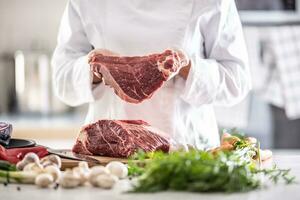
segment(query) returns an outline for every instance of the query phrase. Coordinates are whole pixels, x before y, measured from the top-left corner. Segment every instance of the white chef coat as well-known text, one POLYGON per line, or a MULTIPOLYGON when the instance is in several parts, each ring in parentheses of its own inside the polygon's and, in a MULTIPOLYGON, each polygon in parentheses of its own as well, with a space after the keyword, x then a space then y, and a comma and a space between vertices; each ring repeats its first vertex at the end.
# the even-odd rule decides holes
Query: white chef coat
POLYGON ((57 47, 53 56, 53 77, 55 90, 59 98, 68 105, 75 106, 89 102, 89 108, 85 123, 89 123, 101 119, 142 119, 170 135, 176 142, 184 145, 188 144, 200 149, 219 145, 218 130, 213 108, 213 104, 224 105, 233 105, 242 100, 250 89, 250 79, 247 55, 240 20, 233 0, 94 0, 69 0, 63 16, 59 33, 57 47), (182 48, 191 59, 191 69, 186 81, 179 76, 177 76, 166 83, 150 99, 138 104, 131 104, 122 100, 107 86, 103 84, 93 85, 89 66, 87 62, 87 54, 94 48, 107 49, 120 54, 129 56, 149 54, 155 52, 160 52, 170 47, 182 48))

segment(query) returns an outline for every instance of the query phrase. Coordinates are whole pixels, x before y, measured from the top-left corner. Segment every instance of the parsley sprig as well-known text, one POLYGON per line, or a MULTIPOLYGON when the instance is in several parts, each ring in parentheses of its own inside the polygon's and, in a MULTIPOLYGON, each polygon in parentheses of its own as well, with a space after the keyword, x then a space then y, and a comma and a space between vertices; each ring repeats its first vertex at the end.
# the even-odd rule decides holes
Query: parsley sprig
POLYGON ((249 142, 244 138, 239 138, 234 144, 234 149, 229 151, 225 150, 215 151, 202 151, 194 150, 187 152, 178 151, 167 154, 161 152, 149 153, 138 152, 129 162, 129 174, 132 176, 138 176, 138 183, 133 187, 133 192, 155 192, 167 190, 202 192, 243 192, 259 188, 264 185, 263 178, 265 177, 275 184, 281 181, 289 184, 294 182, 295 177, 291 176, 289 169, 279 169, 275 166, 270 169, 261 169, 257 161, 259 158, 259 149, 256 145, 249 142))

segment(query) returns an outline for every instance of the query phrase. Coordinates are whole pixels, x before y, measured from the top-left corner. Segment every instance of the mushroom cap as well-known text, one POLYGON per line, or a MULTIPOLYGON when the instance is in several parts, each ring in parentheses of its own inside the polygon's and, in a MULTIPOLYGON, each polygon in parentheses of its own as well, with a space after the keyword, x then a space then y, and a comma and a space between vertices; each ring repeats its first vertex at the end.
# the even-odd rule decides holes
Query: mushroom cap
POLYGON ((44 168, 44 170, 45 172, 51 174, 53 176, 54 180, 54 181, 58 181, 59 180, 61 176, 61 172, 59 168, 55 165, 51 165, 44 168))
POLYGON ((96 181, 97 176, 101 175, 102 174, 109 174, 109 171, 103 166, 96 166, 92 167, 88 178, 89 182, 94 186, 97 186, 97 179, 96 181))
POLYGON ((106 166, 106 167, 110 173, 116 176, 121 179, 124 178, 126 178, 128 174, 128 169, 126 165, 120 162, 116 161, 113 161, 109 163, 106 166))
POLYGON ((73 188, 79 186, 81 182, 81 180, 78 174, 75 173, 71 170, 69 169, 65 171, 62 175, 59 182, 62 187, 65 188, 73 188))
POLYGON ((35 184, 40 187, 44 188, 49 186, 50 185, 54 182, 54 179, 52 175, 47 173, 41 173, 43 174, 39 174, 35 179, 35 184))
POLYGON ((114 175, 110 174, 101 174, 96 177, 96 182, 97 182, 96 186, 101 188, 108 189, 112 188, 117 182, 118 181, 118 177, 114 175))

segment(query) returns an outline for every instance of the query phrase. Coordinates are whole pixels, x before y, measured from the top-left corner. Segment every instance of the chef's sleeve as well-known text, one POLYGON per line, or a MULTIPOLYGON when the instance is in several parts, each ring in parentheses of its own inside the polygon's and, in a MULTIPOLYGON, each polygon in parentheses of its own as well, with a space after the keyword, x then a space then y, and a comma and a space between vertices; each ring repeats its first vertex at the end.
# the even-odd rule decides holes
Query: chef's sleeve
POLYGON ((182 98, 187 102, 195 106, 200 106, 204 104, 211 104, 225 106, 230 106, 238 103, 245 97, 251 88, 251 80, 248 63, 248 57, 240 20, 235 4, 233 0, 219 1, 219 4, 207 11, 206 17, 203 17, 199 23, 199 30, 204 39, 203 47, 205 56, 204 57, 196 54, 190 55, 191 63, 191 68, 187 78, 185 87, 182 94, 182 98))
POLYGON ((68 3, 63 15, 58 36, 58 43, 53 55, 52 62, 52 76, 54 90, 59 99, 70 106, 77 106, 86 103, 92 102, 100 98, 103 93, 101 90, 104 90, 104 84, 92 85, 92 75, 88 61, 87 54, 92 50, 92 46, 88 40, 83 27, 77 5, 71 0, 68 3))

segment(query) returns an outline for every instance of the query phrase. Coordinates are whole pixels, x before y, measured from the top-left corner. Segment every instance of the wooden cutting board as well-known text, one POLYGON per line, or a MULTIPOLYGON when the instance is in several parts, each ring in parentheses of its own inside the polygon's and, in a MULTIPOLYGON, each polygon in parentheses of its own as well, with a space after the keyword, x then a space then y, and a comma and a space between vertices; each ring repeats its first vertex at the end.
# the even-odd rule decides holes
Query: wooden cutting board
MULTIPOLYGON (((101 163, 99 164, 105 166, 107 164, 112 161, 118 161, 123 163, 127 163, 128 161, 128 159, 120 158, 107 157, 101 156, 89 156, 91 157, 98 160, 101 163)), ((62 158, 62 170, 64 170, 68 168, 73 168, 78 166, 78 164, 80 161, 68 159, 62 158)), ((93 163, 89 163, 90 168, 91 167, 96 165, 98 164, 93 163)))

